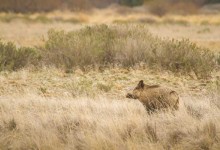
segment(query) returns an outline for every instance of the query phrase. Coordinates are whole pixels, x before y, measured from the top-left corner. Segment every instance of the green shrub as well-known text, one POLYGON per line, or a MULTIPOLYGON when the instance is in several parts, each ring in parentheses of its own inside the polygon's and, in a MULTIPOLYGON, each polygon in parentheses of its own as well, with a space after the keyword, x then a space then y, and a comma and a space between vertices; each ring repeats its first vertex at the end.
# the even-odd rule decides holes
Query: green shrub
POLYGON ((196 44, 192 43, 188 40, 168 40, 152 36, 147 30, 146 26, 140 25, 119 25, 113 26, 101 25, 99 26, 86 27, 80 30, 66 33, 63 31, 50 30, 48 34, 49 39, 46 43, 44 50, 45 54, 45 62, 50 65, 54 65, 58 67, 62 67, 69 69, 77 66, 82 68, 90 66, 98 66, 105 67, 111 65, 118 65, 122 67, 133 67, 139 63, 143 63, 152 68, 159 68, 181 73, 186 74, 193 72, 199 77, 207 77, 213 69, 215 69, 217 62, 215 55, 209 50, 197 46, 196 44))
POLYGON ((79 30, 66 33, 62 31, 49 30, 48 35, 48 39, 41 51, 31 48, 24 47, 18 48, 11 42, 7 43, 0 42, 0 71, 5 70, 16 70, 29 65, 37 65, 42 64, 49 65, 53 65, 60 68, 71 69, 74 67, 79 67, 83 69, 90 67, 109 67, 115 65, 125 68, 135 67, 137 65, 141 63, 150 68, 158 68, 186 74, 193 72, 199 77, 201 78, 209 76, 212 71, 220 65, 219 56, 214 54, 213 52, 207 49, 199 47, 196 44, 192 43, 188 40, 171 40, 158 38, 149 33, 146 26, 142 25, 117 25, 113 26, 101 25, 86 27, 79 30))
POLYGON ((0 71, 7 70, 16 70, 26 66, 30 64, 34 64, 38 63, 39 58, 40 60, 40 55, 38 54, 37 53, 35 49, 31 48, 22 47, 20 48, 16 48, 16 46, 12 43, 10 42, 6 43, 6 44, 0 41, 0 71))
POLYGON ((210 50, 203 48, 198 47, 195 43, 192 43, 188 40, 183 40, 179 41, 175 40, 169 41, 170 40, 166 40, 161 43, 161 46, 157 48, 155 55, 156 60, 160 60, 160 65, 164 68, 165 68, 174 72, 180 72, 178 71, 185 73, 194 72, 197 76, 198 77, 205 77, 210 74, 210 73, 215 67, 216 63, 215 56, 210 50))
POLYGON ((116 37, 114 31, 103 24, 102 26, 91 27, 87 27, 84 29, 67 33, 63 32, 65 31, 60 31, 50 30, 48 33, 49 40, 47 41, 45 46, 47 54, 46 62, 51 63, 57 66, 63 66, 66 68, 71 68, 74 66, 78 66, 82 67, 90 65, 98 64, 102 64, 102 65, 113 62, 113 54, 114 56, 113 49, 114 44, 113 42, 116 37))

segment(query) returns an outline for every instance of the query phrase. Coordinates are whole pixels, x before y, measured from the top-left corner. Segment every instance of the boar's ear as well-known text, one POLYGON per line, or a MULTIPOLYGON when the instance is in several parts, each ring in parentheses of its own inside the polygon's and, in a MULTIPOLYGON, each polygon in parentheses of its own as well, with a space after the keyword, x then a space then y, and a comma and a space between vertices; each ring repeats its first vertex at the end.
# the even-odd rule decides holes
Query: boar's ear
POLYGON ((144 88, 144 83, 142 79, 141 81, 139 81, 137 88, 144 88))

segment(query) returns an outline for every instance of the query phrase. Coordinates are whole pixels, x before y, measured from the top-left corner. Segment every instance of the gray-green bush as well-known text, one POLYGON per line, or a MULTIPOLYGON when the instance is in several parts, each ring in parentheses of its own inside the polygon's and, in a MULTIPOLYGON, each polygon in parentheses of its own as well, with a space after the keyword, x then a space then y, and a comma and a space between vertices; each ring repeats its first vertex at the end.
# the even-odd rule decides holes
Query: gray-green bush
POLYGON ((90 27, 77 31, 66 33, 64 31, 60 31, 50 30, 48 33, 49 39, 46 43, 45 47, 47 53, 46 58, 50 63, 54 64, 59 67, 64 65, 67 69, 76 66, 84 67, 90 65, 103 65, 113 63, 113 59, 115 58, 114 47, 114 41, 116 40, 117 32, 113 30, 104 25, 102 26, 90 27))
POLYGON ((49 38, 46 42, 44 50, 46 54, 44 59, 47 64, 54 65, 58 67, 63 67, 67 69, 78 66, 83 68, 89 66, 95 66, 105 67, 111 65, 118 65, 122 67, 132 67, 138 64, 143 63, 149 67, 165 69, 175 72, 186 74, 193 72, 199 77, 206 77, 214 70, 217 65, 217 61, 213 52, 207 49, 199 47, 188 40, 171 40, 158 38, 149 33, 146 26, 140 25, 117 25, 113 26, 99 25, 98 26, 86 27, 80 30, 66 33, 63 31, 59 31, 51 30, 48 32, 49 38))
POLYGON ((9 42, 8 43, 4 43, 0 41, 0 71, 6 70, 13 71, 11 70, 16 70, 24 67, 30 64, 37 64, 40 58, 40 56, 36 51, 35 49, 26 47, 16 48, 16 47, 13 43, 9 42))
POLYGON ((39 48, 31 48, 25 47, 17 48, 12 42, 6 43, 0 42, 0 71, 5 70, 16 70, 24 67, 30 64, 33 65, 50 65, 69 70, 75 67, 79 67, 83 69, 94 67, 104 68, 106 67, 119 66, 125 68, 135 67, 142 64, 150 68, 163 69, 184 74, 193 73, 200 78, 208 77, 213 70, 219 67, 219 56, 207 49, 199 47, 188 40, 175 40, 163 39, 156 37, 149 33, 146 26, 142 25, 115 25, 113 26, 101 25, 89 26, 75 31, 69 32, 50 30, 48 33, 48 39, 43 47, 39 48))

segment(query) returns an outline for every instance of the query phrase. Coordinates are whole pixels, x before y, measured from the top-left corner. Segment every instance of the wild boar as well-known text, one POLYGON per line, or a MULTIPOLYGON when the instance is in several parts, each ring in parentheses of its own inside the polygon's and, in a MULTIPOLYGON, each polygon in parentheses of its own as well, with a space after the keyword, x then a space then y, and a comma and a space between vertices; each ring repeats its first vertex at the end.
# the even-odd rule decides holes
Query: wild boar
POLYGON ((127 98, 136 99, 137 99, 146 107, 147 111, 151 111, 150 112, 157 110, 166 109, 178 110, 179 106, 179 98, 178 94, 174 91, 168 88, 162 87, 159 85, 152 85, 152 86, 144 84, 144 82, 142 79, 130 94, 129 92, 126 96, 127 98))

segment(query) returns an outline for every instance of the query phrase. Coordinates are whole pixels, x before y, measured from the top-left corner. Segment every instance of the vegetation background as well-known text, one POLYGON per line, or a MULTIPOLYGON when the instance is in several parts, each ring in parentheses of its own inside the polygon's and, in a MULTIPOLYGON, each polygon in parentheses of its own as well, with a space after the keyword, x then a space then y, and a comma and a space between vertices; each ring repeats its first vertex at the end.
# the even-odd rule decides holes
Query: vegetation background
POLYGON ((215 3, 220 2, 219 0, 187 0, 183 2, 182 0, 162 0, 164 1, 158 0, 31 0, 33 1, 27 0, 1 0, 0 3, 0 11, 25 12, 49 11, 60 9, 80 10, 95 7, 101 8, 106 7, 111 4, 113 3, 117 3, 123 5, 132 6, 143 5, 141 4, 146 3, 148 4, 153 2, 156 3, 160 4, 161 2, 163 3, 167 3, 170 5, 183 4, 185 3, 186 5, 190 3, 194 5, 196 5, 200 6, 204 4, 211 3, 215 3))

